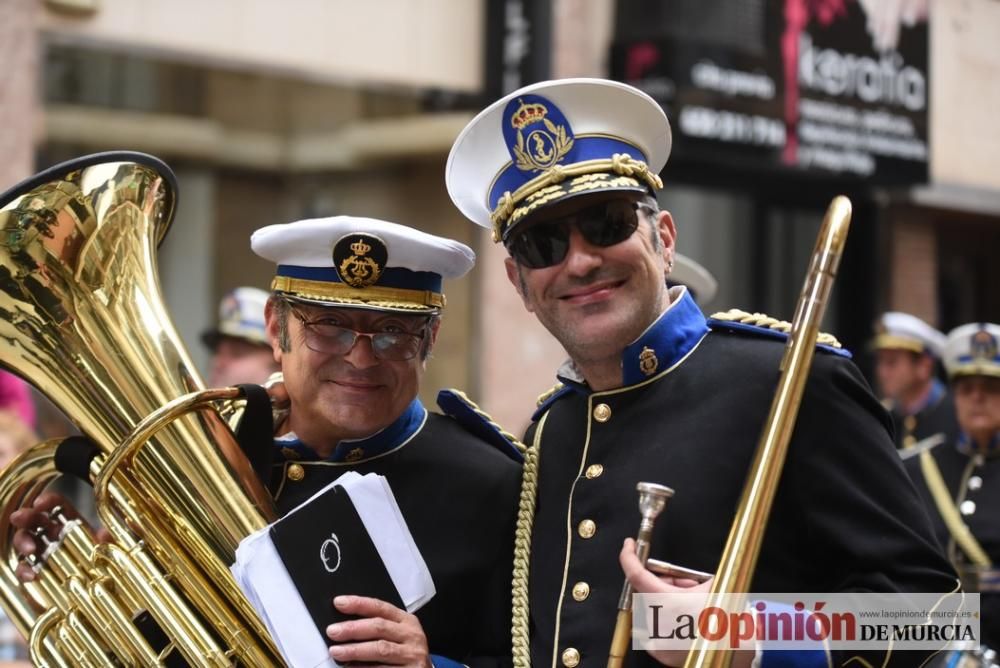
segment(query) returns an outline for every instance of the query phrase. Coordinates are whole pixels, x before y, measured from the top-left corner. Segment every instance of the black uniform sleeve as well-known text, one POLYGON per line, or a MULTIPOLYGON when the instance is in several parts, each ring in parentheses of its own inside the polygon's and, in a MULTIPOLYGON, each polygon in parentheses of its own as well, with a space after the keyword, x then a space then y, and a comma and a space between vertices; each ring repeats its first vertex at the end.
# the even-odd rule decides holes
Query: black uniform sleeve
MULTIPOLYGON (((791 477, 786 482, 793 506, 801 510, 801 557, 814 563, 827 592, 953 592, 957 586, 957 577, 932 536, 928 515, 894 448, 888 416, 871 392, 857 368, 848 360, 817 354, 800 412, 789 457, 791 477)), ((864 656, 872 665, 919 666, 923 658, 913 651, 895 651, 884 664, 885 655, 864 656)), ((834 652, 833 665, 857 665, 856 652, 834 652)))

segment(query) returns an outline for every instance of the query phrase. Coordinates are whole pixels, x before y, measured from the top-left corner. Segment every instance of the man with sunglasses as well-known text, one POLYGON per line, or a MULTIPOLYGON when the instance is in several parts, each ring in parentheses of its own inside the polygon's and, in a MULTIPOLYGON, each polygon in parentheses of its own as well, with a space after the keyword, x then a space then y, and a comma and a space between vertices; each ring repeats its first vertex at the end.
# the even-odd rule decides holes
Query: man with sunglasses
POLYGON ((357 662, 410 666, 505 665, 510 663, 509 604, 514 521, 520 477, 516 451, 495 425, 483 421, 458 393, 441 393, 452 415, 428 413, 416 395, 438 332, 445 299, 441 289, 442 279, 462 276, 473 266, 474 254, 466 245, 391 223, 365 218, 340 216, 265 227, 253 233, 253 251, 278 265, 265 313, 267 335, 282 372, 289 405, 276 437, 270 485, 280 512, 286 513, 345 472, 376 473, 385 476, 432 577, 437 595, 414 614, 372 598, 337 596, 332 605, 359 619, 329 626, 332 657, 341 665, 357 662))
MULTIPOLYGON (((517 553, 530 553, 530 565, 515 569, 514 600, 515 661, 569 667, 606 665, 624 573, 638 592, 708 591, 711 582, 651 574, 639 562, 632 539, 640 523, 635 486, 643 480, 668 486, 676 492, 658 520, 649 555, 708 574, 716 570, 776 383, 785 337, 748 313, 706 321, 684 286, 666 287, 675 261, 677 230, 670 214, 659 209, 655 196, 670 147, 670 127, 660 106, 643 92, 613 81, 573 79, 538 83, 512 93, 484 110, 459 135, 448 159, 446 178, 450 196, 465 216, 490 230, 509 252, 505 272, 525 305, 571 355, 558 371, 559 385, 541 402, 526 435, 525 490, 521 503, 537 510, 519 517, 517 553), (518 644, 531 648, 519 657, 518 644)), ((955 575, 926 532, 927 519, 892 447, 885 413, 844 351, 832 339, 817 353, 751 590, 755 592, 946 592, 955 589, 955 575)), ((829 654, 813 645, 791 654, 749 642, 735 655, 734 665, 748 665, 758 653, 764 665, 828 666, 829 654)), ((919 665, 922 657, 881 647, 878 652, 831 652, 836 666, 861 653, 860 665, 919 665)), ((625 665, 681 664, 686 652, 630 652, 625 665)), ((679 610, 697 616, 701 608, 679 610)))

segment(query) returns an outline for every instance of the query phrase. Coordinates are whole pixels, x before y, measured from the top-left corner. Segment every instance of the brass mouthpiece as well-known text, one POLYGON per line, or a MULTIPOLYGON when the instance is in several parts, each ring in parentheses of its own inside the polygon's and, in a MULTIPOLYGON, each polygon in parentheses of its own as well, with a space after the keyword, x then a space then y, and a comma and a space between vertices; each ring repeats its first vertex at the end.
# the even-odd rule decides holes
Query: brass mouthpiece
MULTIPOLYGON (((636 543, 636 554, 644 566, 647 562, 655 520, 665 507, 667 502, 674 495, 674 490, 666 486, 648 482, 639 482, 636 487, 639 494, 639 509, 642 517, 636 543)), ((617 617, 607 664, 608 668, 621 668, 630 645, 632 616, 631 611, 633 590, 630 582, 626 579, 620 596, 617 617)))
POLYGON ((644 520, 648 519, 653 522, 663 510, 667 502, 674 495, 674 490, 666 486, 648 482, 639 482, 637 485, 637 490, 639 494, 639 510, 644 520))

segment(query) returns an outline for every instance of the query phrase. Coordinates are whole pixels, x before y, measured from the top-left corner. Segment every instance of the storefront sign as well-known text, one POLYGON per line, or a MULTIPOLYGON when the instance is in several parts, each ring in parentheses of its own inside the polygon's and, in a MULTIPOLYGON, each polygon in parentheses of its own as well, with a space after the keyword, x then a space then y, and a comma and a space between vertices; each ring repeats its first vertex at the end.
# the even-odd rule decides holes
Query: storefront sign
POLYGON ((767 0, 757 5, 765 12, 763 50, 701 42, 674 34, 650 40, 620 40, 612 51, 612 76, 640 87, 664 105, 674 129, 675 156, 736 165, 749 169, 768 169, 854 177, 882 183, 910 183, 927 181, 927 112, 929 97, 926 2, 886 3, 875 0, 767 0), (901 15, 887 15, 888 9, 903 7, 901 15))

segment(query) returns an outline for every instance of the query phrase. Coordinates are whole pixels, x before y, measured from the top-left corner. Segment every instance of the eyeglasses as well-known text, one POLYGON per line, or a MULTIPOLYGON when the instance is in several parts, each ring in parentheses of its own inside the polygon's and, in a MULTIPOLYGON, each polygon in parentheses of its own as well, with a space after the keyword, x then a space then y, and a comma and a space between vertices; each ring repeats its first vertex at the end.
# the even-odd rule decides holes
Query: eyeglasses
POLYGON ((424 322, 420 333, 386 331, 380 332, 362 332, 338 325, 326 319, 309 320, 290 303, 286 302, 294 316, 299 320, 303 328, 305 345, 315 352, 334 355, 345 355, 351 351, 360 337, 369 337, 374 357, 386 361, 404 361, 412 359, 417 356, 422 342, 426 336, 429 319, 424 322))
POLYGON ((509 252, 514 259, 528 268, 537 269, 553 266, 562 262, 568 254, 571 225, 575 225, 587 242, 598 247, 609 247, 627 240, 638 227, 638 208, 652 209, 639 203, 620 200, 611 200, 564 217, 535 224, 516 234, 512 240, 506 244, 509 252))

